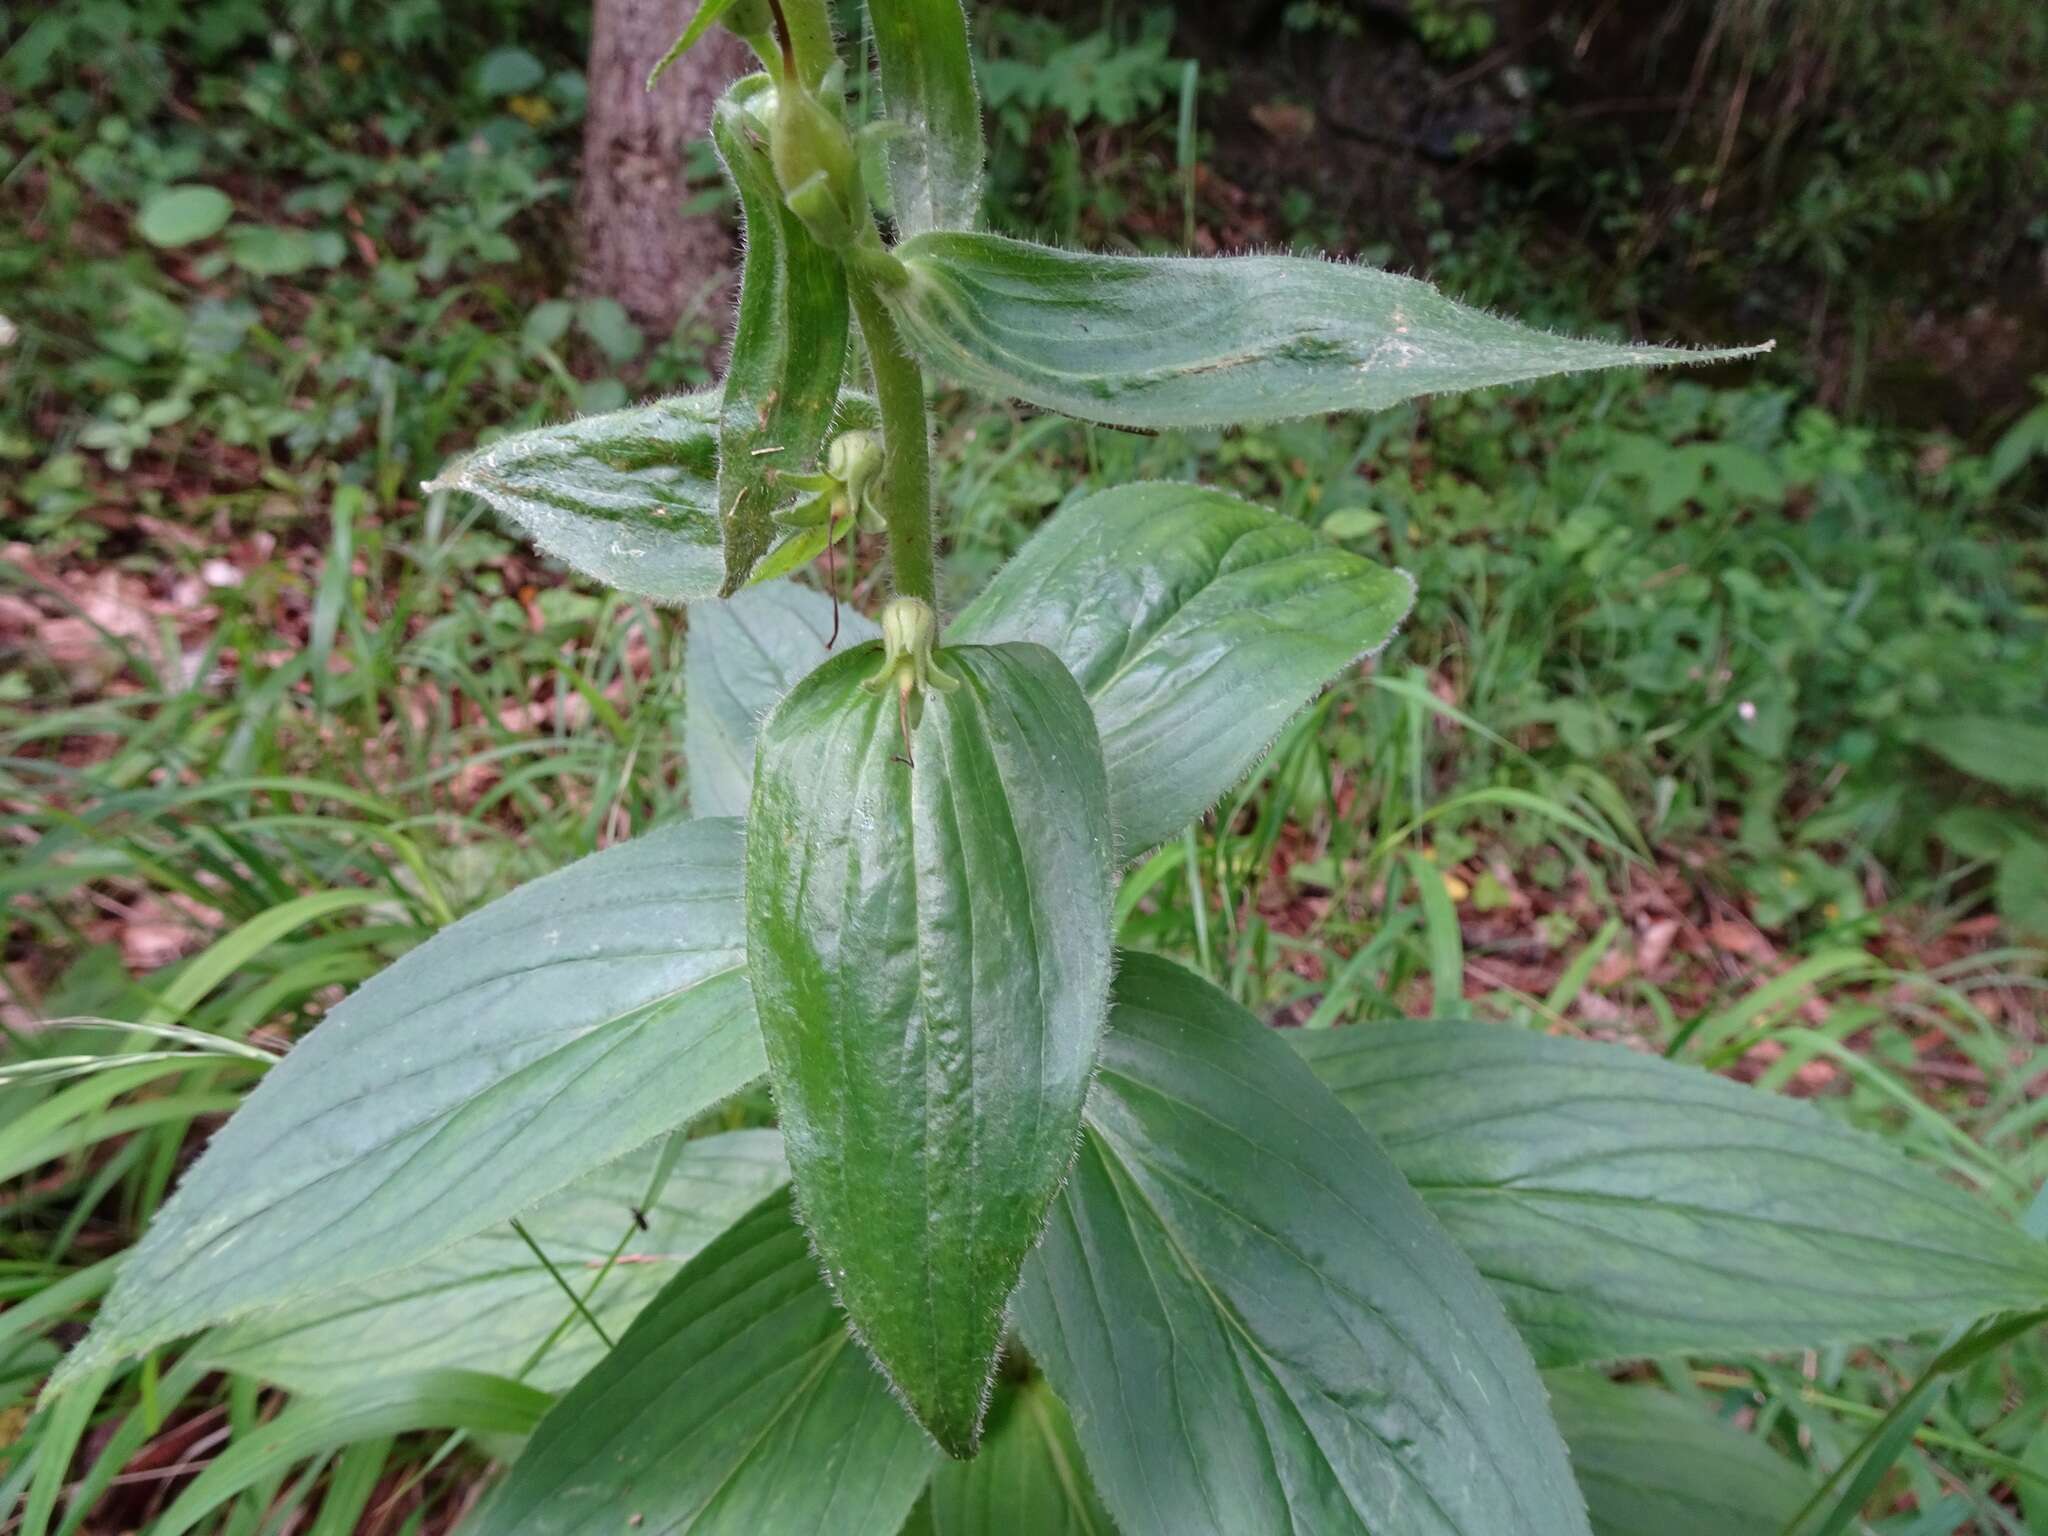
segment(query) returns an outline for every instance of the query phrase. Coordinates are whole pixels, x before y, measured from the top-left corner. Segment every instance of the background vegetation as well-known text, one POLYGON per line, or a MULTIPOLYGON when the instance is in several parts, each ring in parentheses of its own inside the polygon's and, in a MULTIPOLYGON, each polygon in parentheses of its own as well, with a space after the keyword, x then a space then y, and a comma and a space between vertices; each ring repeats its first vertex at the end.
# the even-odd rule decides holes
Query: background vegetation
MULTIPOLYGON (((1126 879, 1120 909, 1133 939, 1181 955, 1278 1024, 1453 1013, 1630 1040, 1825 1103, 2048 1228, 2043 966, 2048 906, 2048 324, 2048 13, 2021 0, 1675 0, 1668 5, 1293 0, 1235 7, 990 6, 977 18, 998 224, 1099 247, 1214 250, 1311 242, 1426 272, 1453 292, 1561 327, 1781 344, 1747 375, 1596 378, 1328 423, 1148 438, 940 401, 956 604, 1064 497, 1143 474, 1203 477, 1417 574, 1423 599, 1404 637, 1291 726, 1235 801, 1126 879)), ((524 0, 70 0, 0 16, 0 581, 0 771, 7 929, 0 1066, 0 1521, 25 1531, 136 1528, 278 1402, 253 1382, 154 1359, 72 1414, 29 1415, 35 1388, 201 1135, 251 1078, 234 1045, 278 1046, 425 933, 517 882, 683 810, 681 618, 571 585, 467 504, 417 490, 451 453, 495 432, 706 380, 711 327, 654 336, 570 279, 586 17, 524 0)), ((1889 1535, 2048 1530, 2048 1350, 2036 1340, 1948 1379, 1863 1512, 1889 1535)), ((263 1469, 211 1518, 227 1532, 443 1529, 478 1493, 478 1458, 376 1437, 263 1469)), ((1830 1470, 1937 1354, 1931 1340, 1785 1361, 1664 1361, 1644 1366, 1800 1459, 1830 1470)), ((876 591, 871 549, 832 578, 855 605, 876 591)))

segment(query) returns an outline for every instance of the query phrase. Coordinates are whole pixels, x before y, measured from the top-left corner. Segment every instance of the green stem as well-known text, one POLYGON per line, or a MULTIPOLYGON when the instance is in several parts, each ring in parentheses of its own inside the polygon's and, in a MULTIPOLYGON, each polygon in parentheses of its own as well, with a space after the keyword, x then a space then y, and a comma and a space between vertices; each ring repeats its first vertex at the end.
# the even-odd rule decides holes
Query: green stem
POLYGON ((777 24, 778 40, 804 88, 814 91, 837 57, 827 0, 769 0, 777 24))
MULTIPOLYGON (((1922 1427, 1914 1431, 1913 1438, 1922 1445, 1945 1450, 1996 1466, 2010 1478, 2018 1478, 2048 1490, 2048 1476, 1973 1441, 1946 1434, 1932 1428, 1922 1427)), ((1865 1422, 1875 1422, 1884 1419, 1884 1411, 1870 1405, 1838 1397, 1810 1388, 1802 1388, 1796 1393, 1802 1401, 1865 1422)), ((1701 1370, 1694 1373, 1694 1378, 1701 1386, 1755 1390, 1759 1385, 1752 1374, 1736 1371, 1701 1370)))
POLYGON ((547 1271, 581 1317, 596 1334, 608 1350, 614 1347, 614 1343, 580 1297, 518 1218, 513 1218, 510 1224, 547 1271))
POLYGON ((876 499, 886 523, 896 593, 936 605, 928 428, 923 373, 906 348, 880 293, 884 284, 900 280, 901 267, 877 250, 847 264, 853 305, 870 360, 881 417, 884 457, 876 499))

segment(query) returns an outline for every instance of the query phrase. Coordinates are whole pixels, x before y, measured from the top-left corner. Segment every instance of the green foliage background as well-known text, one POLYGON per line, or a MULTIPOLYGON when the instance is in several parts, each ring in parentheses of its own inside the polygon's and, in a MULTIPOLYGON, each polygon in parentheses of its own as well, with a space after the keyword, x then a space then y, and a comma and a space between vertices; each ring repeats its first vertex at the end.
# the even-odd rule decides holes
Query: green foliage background
MULTIPOLYGON (((1830 1064, 1829 1109, 2014 1204, 2044 1176, 2040 944, 2048 937, 2048 411, 2038 274, 2048 244, 2044 16, 2022 0, 1676 4, 1573 55, 1598 7, 1420 4, 991 7, 977 20, 999 224, 1104 248, 1320 244, 1427 272, 1452 293, 1570 328, 1680 336, 1777 334, 1779 349, 1745 377, 1597 377, 1355 419, 1147 438, 943 401, 955 609, 1068 497, 1142 475, 1203 478, 1411 571, 1422 603, 1370 674, 1348 678, 1282 737, 1213 821, 1130 878, 1124 935, 1185 956, 1264 1017, 1320 1023, 1417 1009, 1609 1029, 1785 1086, 1830 1064), (1724 959, 1679 982, 1596 979, 1640 926, 1630 899, 1650 870, 1765 936, 1772 963, 1724 959), (1541 988, 1453 980, 1538 947, 1553 961, 1541 988), (1459 921, 1533 902, 1522 933, 1459 921)), ((684 693, 679 625, 631 600, 574 586, 476 510, 416 487, 455 452, 499 432, 704 381, 711 331, 646 336, 617 304, 570 288, 587 19, 576 9, 492 2, 70 0, 0 16, 0 781, 18 839, 5 875, 10 1048, 19 1057, 108 1050, 82 1026, 32 1036, 26 1017, 154 1017, 214 1037, 294 1030, 455 914, 602 841, 676 812, 684 693), (169 931, 164 970, 137 963, 142 918, 169 931)), ((122 1376, 101 1406, 128 1414, 108 1444, 24 1407, 113 1256, 163 1197, 188 1133, 236 1102, 232 1051, 122 1074, 0 1081, 0 1509, 29 1485, 35 1445, 72 1434, 70 1529, 182 1395, 217 1395, 238 1434, 258 1421, 254 1387, 122 1376)), ((2046 1499, 2048 1363, 2037 1340, 1947 1377, 1926 1426, 1866 1511, 1887 1533, 2026 1530, 2046 1499)), ((1829 1467, 1935 1355, 1933 1343, 1820 1353, 1805 1366, 1661 1362, 1653 1370, 1782 1448, 1829 1467)), ((383 1437, 237 1492, 217 1518, 239 1535, 315 1505, 332 1531, 372 1504, 437 1529, 470 1495, 476 1463, 383 1437)), ((161 1510, 153 1484, 116 1488, 105 1507, 140 1523, 161 1510)), ((694 163, 699 206, 721 205, 708 145, 694 163)))

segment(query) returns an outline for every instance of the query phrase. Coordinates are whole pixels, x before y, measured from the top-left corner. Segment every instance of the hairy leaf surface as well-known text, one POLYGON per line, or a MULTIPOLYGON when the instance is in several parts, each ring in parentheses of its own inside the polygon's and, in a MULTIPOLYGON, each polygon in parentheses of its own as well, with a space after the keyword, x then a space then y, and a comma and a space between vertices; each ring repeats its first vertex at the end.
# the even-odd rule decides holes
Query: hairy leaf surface
POLYGON ((951 637, 964 642, 1031 641, 1051 649, 1079 681, 1095 712, 1108 776, 1112 816, 1123 854, 1135 855, 1176 833, 1245 776, 1286 721, 1334 674, 1385 644, 1413 604, 1413 579, 1345 551, 1294 521, 1218 491, 1182 484, 1139 484, 1099 492, 1067 507, 1042 528, 955 622, 951 637))
POLYGON ((1416 1536, 1584 1536, 1586 1519, 1536 1373, 1496 1300, 1370 1138, 1276 1037, 1215 988, 1163 960, 1123 955, 1081 1154, 1026 1271, 1015 1309, 1023 1341, 1069 1406, 1099 1492, 1125 1536, 1222 1536, 1289 1531, 1416 1536))
POLYGON ((812 470, 833 418, 850 332, 850 311, 843 266, 835 254, 820 246, 784 202, 767 152, 767 115, 773 111, 774 89, 766 74, 737 81, 713 110, 712 137, 739 197, 745 225, 745 252, 737 319, 724 386, 720 424, 717 492, 725 568, 720 596, 736 593, 776 539, 773 513, 792 498, 779 487, 778 472, 812 470))
POLYGON ((984 152, 980 108, 968 42, 967 22, 960 0, 869 0, 885 114, 894 131, 886 142, 892 210, 900 237, 907 237, 932 230, 967 230, 979 225, 984 152))
POLYGON ((1756 1438, 1708 1417, 1668 1392, 1646 1387, 1622 1387, 1585 1372, 1556 1372, 1546 1377, 1554 1413, 1569 1449, 1574 1473, 1587 1499, 1595 1536, 1777 1536, 1815 1489, 1806 1473, 1756 1438))
POLYGON ((947 648, 940 663, 960 680, 955 693, 926 692, 906 765, 894 690, 879 696, 861 688, 881 660, 879 646, 861 647, 812 674, 772 713, 761 734, 748 839, 749 969, 800 1204, 828 1274, 860 1334, 942 1447, 961 1455, 974 1447, 1010 1292, 1071 1157, 1109 990, 1110 838, 1100 751, 1085 699, 1054 656, 1035 645, 947 648))
POLYGON ((907 1529, 942 1536, 1114 1536, 1115 1528, 1092 1485, 1066 1409, 1042 1377, 997 1387, 982 1449, 972 1461, 943 1463, 934 1476, 917 1520, 907 1529))
POLYGON ((894 1532, 912 1508, 936 1458, 927 1440, 891 1396, 887 1383, 849 1334, 784 1192, 768 1198, 673 1277, 606 1357, 542 1421, 504 1486, 477 1520, 478 1536, 567 1536, 635 1530, 645 1536, 758 1536, 772 1532, 894 1532))
POLYGON ((1913 1333, 2048 1299, 2048 1251, 1990 1210, 1870 1137, 1831 1122, 1812 1107, 1635 1051, 1481 1024, 1414 1021, 1290 1035, 1316 1072, 1374 1135, 1500 1295, 1540 1361, 1550 1364, 1697 1350, 1754 1351, 1913 1333))
POLYGON ((936 232, 909 239, 899 250, 910 275, 886 295, 912 348, 926 364, 972 387, 1091 421, 1137 428, 1219 426, 1389 406, 1419 396, 1602 368, 1708 362, 1750 355, 1759 347, 1698 351, 1552 336, 1459 304, 1426 283, 1369 267, 1298 257, 1165 258, 1088 255, 987 234, 936 232))
MULTIPOLYGON (((691 610, 685 665, 685 754, 692 812, 700 816, 745 816, 750 799, 756 734, 762 718, 804 676, 835 654, 825 647, 834 626, 834 603, 825 593, 780 580, 745 589, 723 603, 705 604, 691 610)), ((837 616, 839 637, 835 650, 849 649, 878 636, 878 626, 857 611, 841 603, 837 616)))
POLYGON ((737 822, 708 819, 661 829, 530 883, 440 933, 356 991, 273 1068, 187 1174, 132 1253, 91 1334, 65 1361, 62 1378, 257 1308, 342 1289, 402 1269, 509 1217, 731 1095, 766 1068, 743 969, 742 835, 737 822))
POLYGON ((717 510, 719 393, 713 389, 507 436, 451 463, 426 490, 461 490, 487 502, 545 552, 580 574, 621 590, 670 603, 714 597, 725 584, 725 564, 717 510))
MULTIPOLYGON (((557 1282, 508 1223, 476 1234, 413 1268, 239 1320, 195 1347, 210 1364, 272 1381, 300 1394, 329 1392, 368 1380, 440 1367, 461 1367, 514 1377, 571 1310, 557 1282)), ((521 1220, 531 1237, 581 1295, 625 1238, 625 1252, 591 1295, 587 1307, 614 1340, 687 1261, 788 1180, 779 1135, 774 1131, 749 1129, 687 1142, 655 1202, 641 1209, 664 1148, 658 1143, 598 1171, 547 1200, 521 1220)), ((567 1388, 603 1357, 605 1346, 589 1325, 578 1318, 522 1380, 550 1392, 567 1388)))

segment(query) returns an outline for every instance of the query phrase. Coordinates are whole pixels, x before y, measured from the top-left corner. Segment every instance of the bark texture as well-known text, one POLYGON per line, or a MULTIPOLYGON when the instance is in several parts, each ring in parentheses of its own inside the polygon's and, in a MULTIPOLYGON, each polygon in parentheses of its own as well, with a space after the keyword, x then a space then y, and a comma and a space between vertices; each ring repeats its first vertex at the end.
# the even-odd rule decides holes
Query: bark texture
POLYGON ((647 75, 686 23, 690 8, 674 0, 596 0, 588 78, 589 94, 578 214, 581 237, 580 287, 587 293, 614 297, 647 329, 665 337, 685 315, 724 315, 738 254, 730 231, 720 216, 683 213, 685 151, 692 140, 708 137, 712 105, 727 84, 749 68, 751 57, 742 43, 719 27, 669 68, 652 92, 644 88, 647 75))

